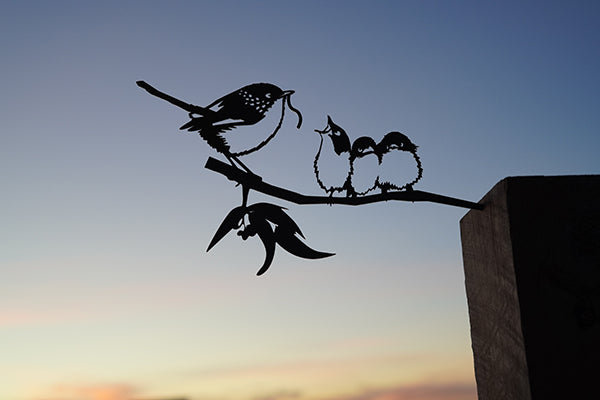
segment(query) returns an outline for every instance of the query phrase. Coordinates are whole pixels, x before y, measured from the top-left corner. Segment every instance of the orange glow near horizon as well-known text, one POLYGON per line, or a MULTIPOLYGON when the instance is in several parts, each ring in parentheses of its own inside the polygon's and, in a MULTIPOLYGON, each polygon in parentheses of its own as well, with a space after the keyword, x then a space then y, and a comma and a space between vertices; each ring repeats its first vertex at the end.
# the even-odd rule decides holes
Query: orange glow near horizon
POLYGON ((296 389, 284 389, 260 391, 249 390, 245 395, 237 396, 231 394, 223 395, 214 395, 206 394, 193 396, 181 395, 142 396, 138 390, 125 384, 86 385, 58 385, 47 390, 45 395, 34 396, 33 400, 213 400, 217 399, 226 400, 346 400, 476 400, 476 390, 473 384, 456 382, 445 384, 413 384, 382 386, 363 385, 359 387, 335 391, 325 391, 321 393, 296 389))
POLYGON ((385 386, 366 386, 358 389, 320 394, 313 394, 299 390, 281 390, 251 393, 244 396, 214 396, 210 395, 190 396, 142 396, 134 389, 122 384, 85 386, 69 385, 57 386, 49 390, 46 395, 35 397, 34 400, 212 400, 216 399, 239 400, 371 400, 476 400, 476 389, 471 383, 455 383, 451 384, 428 385, 424 384, 385 386))
POLYGON ((119 400, 183 398, 194 400, 254 400, 258 399, 281 400, 475 400, 476 396, 468 359, 457 365, 457 359, 442 360, 438 357, 417 356, 413 357, 377 357, 334 361, 294 362, 283 364, 232 367, 209 370, 183 371, 176 374, 166 374, 161 378, 145 384, 67 384, 53 385, 42 393, 32 396, 32 400, 119 400), (436 376, 432 376, 431 370, 437 370, 436 376), (437 368, 430 368, 433 362, 437 368))

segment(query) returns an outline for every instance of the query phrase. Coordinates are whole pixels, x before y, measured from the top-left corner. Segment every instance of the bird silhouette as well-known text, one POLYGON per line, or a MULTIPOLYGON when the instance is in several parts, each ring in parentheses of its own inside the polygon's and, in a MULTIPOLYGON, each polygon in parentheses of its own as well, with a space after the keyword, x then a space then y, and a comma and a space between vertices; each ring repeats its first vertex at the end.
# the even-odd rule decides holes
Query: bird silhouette
POLYGON ((346 192, 346 197, 353 197, 357 195, 364 195, 376 188, 377 170, 376 142, 372 138, 365 136, 357 138, 352 144, 345 130, 333 122, 332 118, 327 116, 327 126, 322 130, 315 130, 321 137, 320 145, 314 161, 314 170, 317 182, 322 189, 331 196, 336 192, 346 192), (321 157, 325 146, 325 154, 335 153, 338 157, 321 157), (327 141, 322 138, 327 134, 331 140, 327 141), (325 182, 323 176, 327 176, 330 179, 325 182))
POLYGON ((376 186, 384 193, 393 190, 412 190, 413 185, 421 179, 423 171, 420 158, 417 153, 417 146, 405 135, 397 131, 393 131, 386 134, 376 146, 375 150, 380 164, 376 186))
POLYGON ((378 167, 380 163, 377 153, 377 145, 373 138, 367 136, 363 136, 356 139, 353 143, 350 155, 350 163, 351 167, 350 182, 349 186, 352 188, 351 196, 361 195, 365 195, 376 188, 378 167))
POLYGON ((299 119, 297 128, 300 128, 302 121, 302 114, 291 105, 290 96, 295 92, 291 90, 284 90, 270 83, 256 83, 245 86, 214 101, 205 107, 197 106, 185 103, 157 90, 143 81, 137 81, 138 85, 150 93, 189 111, 190 121, 180 127, 180 130, 186 130, 192 132, 198 132, 208 145, 224 155, 234 167, 234 162, 250 173, 250 169, 241 162, 238 157, 249 154, 260 149, 270 141, 277 133, 282 125, 285 107, 285 101, 291 110, 297 114, 299 119), (242 126, 253 125, 261 121, 276 102, 282 98, 282 111, 279 123, 272 134, 264 140, 253 147, 237 152, 232 152, 229 144, 222 134, 235 128, 242 126))
POLYGON ((346 190, 347 194, 352 193, 352 189, 350 185, 351 166, 350 161, 351 143, 349 138, 345 131, 333 122, 330 116, 328 116, 327 125, 323 130, 314 130, 320 135, 320 144, 313 163, 315 176, 318 184, 323 190, 331 196, 337 192, 342 192, 346 190), (321 157, 323 151, 326 156, 335 152, 335 157, 321 157), (324 140, 324 136, 328 136, 330 140, 324 140))
POLYGON ((327 126, 324 130, 314 130, 320 134, 321 140, 314 162, 314 170, 317 181, 320 187, 332 196, 336 192, 346 191, 346 197, 363 196, 377 188, 383 193, 393 190, 411 190, 414 184, 420 180, 423 172, 420 159, 416 152, 417 146, 413 144, 407 136, 399 132, 390 132, 384 136, 380 142, 376 143, 372 137, 362 136, 358 138, 351 144, 348 134, 328 116, 327 126), (338 171, 335 179, 330 183, 326 183, 322 177, 331 167, 331 160, 328 164, 322 156, 324 143, 328 143, 329 152, 333 151, 338 156, 333 158, 338 171), (326 134, 331 138, 330 142, 323 139, 326 134))

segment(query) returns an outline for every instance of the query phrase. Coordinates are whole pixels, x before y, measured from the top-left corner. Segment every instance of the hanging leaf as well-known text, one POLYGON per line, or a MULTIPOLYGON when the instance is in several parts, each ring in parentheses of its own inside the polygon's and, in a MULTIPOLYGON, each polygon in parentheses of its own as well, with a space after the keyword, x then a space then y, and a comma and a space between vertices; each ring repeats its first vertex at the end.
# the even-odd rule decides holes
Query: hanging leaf
POLYGON ((259 214, 272 223, 294 234, 297 233, 303 238, 305 238, 299 227, 295 222, 288 214, 284 212, 285 208, 271 203, 256 203, 247 208, 251 211, 259 214))
POLYGON ((335 255, 335 253, 331 253, 321 252, 313 249, 308 246, 292 233, 288 231, 276 227, 274 234, 276 242, 285 250, 298 257, 309 259, 317 259, 324 258, 335 255))
POLYGON ((258 277, 268 270, 273 260, 275 251, 275 238, 273 230, 269 222, 260 215, 255 213, 250 213, 249 216, 250 227, 258 234, 265 248, 266 254, 264 262, 262 266, 257 273, 258 277))
POLYGON ((242 219, 246 213, 247 210, 245 206, 238 206, 230 211, 225 218, 217 230, 210 243, 206 251, 208 252, 215 245, 225 236, 233 229, 239 229, 242 219))

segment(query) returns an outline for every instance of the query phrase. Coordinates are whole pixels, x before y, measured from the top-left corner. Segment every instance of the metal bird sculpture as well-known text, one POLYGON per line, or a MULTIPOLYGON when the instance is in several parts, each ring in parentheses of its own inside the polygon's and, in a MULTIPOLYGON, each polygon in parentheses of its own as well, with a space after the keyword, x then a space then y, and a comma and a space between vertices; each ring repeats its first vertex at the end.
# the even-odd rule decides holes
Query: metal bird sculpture
POLYGON ((422 178, 423 171, 420 158, 417 153, 417 146, 405 135, 397 131, 393 131, 386 134, 376 146, 375 151, 379 161, 380 166, 377 179, 376 186, 384 193, 391 190, 399 191, 404 190, 412 190, 413 186, 422 178))
POLYGON ((353 190, 350 185, 351 167, 350 162, 351 142, 346 132, 332 121, 331 117, 328 116, 327 126, 322 130, 314 130, 320 135, 320 144, 313 163, 313 168, 318 185, 330 196, 337 192, 343 192, 345 189, 348 194, 353 190), (321 155, 324 149, 326 154, 335 153, 336 156, 322 158, 321 155), (330 140, 324 140, 324 136, 328 136, 330 140))
POLYGON ((283 121, 286 102, 289 109, 298 115, 297 129, 302 125, 302 114, 292 106, 290 98, 294 91, 289 89, 285 91, 270 83, 257 83, 248 85, 217 99, 205 107, 188 104, 171 96, 159 91, 144 81, 136 81, 137 85, 153 95, 163 99, 189 112, 190 121, 179 128, 192 132, 198 132, 208 145, 224 155, 234 167, 234 161, 247 172, 252 173, 249 168, 242 163, 238 157, 252 153, 262 148, 278 133, 283 121), (262 120, 273 105, 280 99, 282 100, 282 110, 279 122, 274 131, 266 139, 250 148, 233 153, 223 134, 237 127, 257 124, 262 120))
POLYGON ((350 155, 351 175, 349 179, 352 190, 351 196, 362 196, 367 194, 376 188, 378 166, 379 164, 376 152, 377 144, 371 137, 363 136, 356 139, 353 143, 350 155))
POLYGON ((181 126, 180 130, 199 133, 209 146, 226 157, 230 164, 209 157, 204 167, 222 174, 242 188, 242 205, 234 208, 227 214, 210 241, 207 252, 233 230, 244 240, 257 235, 265 248, 265 258, 256 275, 262 275, 271 267, 277 246, 296 256, 307 259, 318 259, 330 257, 335 254, 318 251, 308 246, 298 225, 280 206, 268 203, 257 203, 248 205, 248 194, 252 190, 298 204, 337 204, 358 205, 391 200, 418 201, 429 201, 476 209, 483 209, 483 205, 412 189, 421 178, 423 172, 416 145, 406 136, 399 132, 388 132, 379 143, 369 136, 362 136, 351 142, 347 132, 327 116, 327 126, 322 130, 314 130, 319 134, 320 144, 313 165, 317 183, 329 196, 309 196, 265 182, 240 161, 239 157, 258 151, 273 139, 280 129, 284 120, 286 106, 298 116, 297 130, 301 128, 302 118, 301 112, 293 107, 290 100, 293 90, 284 90, 270 83, 257 83, 248 85, 221 97, 204 107, 186 103, 156 89, 143 81, 136 81, 137 85, 152 95, 162 99, 188 112, 190 120, 181 126), (276 121, 267 115, 272 108, 281 99, 281 115, 276 127, 264 140, 258 141, 248 134, 231 136, 225 134, 237 132, 236 128, 256 125, 265 120, 257 129, 244 129, 245 133, 260 131, 264 136, 272 129, 262 130, 263 125, 276 121), (244 150, 236 150, 242 146, 227 143, 234 138, 249 138, 252 143, 244 150), (398 154, 409 160, 408 168, 398 169, 392 158, 398 154), (366 195, 377 188, 381 189, 382 194, 366 195), (392 166, 391 175, 386 175, 384 167, 392 166), (345 197, 333 197, 335 193, 344 193, 345 197), (416 162, 416 175, 413 169, 416 162))
POLYGON ((388 132, 378 144, 370 136, 363 136, 356 139, 352 144, 345 130, 333 122, 332 118, 328 116, 326 129, 314 131, 320 134, 320 144, 313 164, 315 176, 318 184, 323 190, 331 196, 336 192, 346 191, 346 197, 364 196, 378 187, 384 193, 393 190, 397 191, 410 190, 421 179, 423 170, 420 159, 416 152, 417 146, 413 144, 407 136, 399 132, 388 132), (337 156, 331 157, 345 168, 345 178, 339 177, 334 183, 324 183, 322 176, 326 171, 326 162, 322 156, 325 134, 332 140, 329 146, 337 156), (405 154, 409 154, 409 164, 404 160, 401 164, 391 156, 386 155, 395 150, 399 150, 401 159, 405 154), (416 173, 411 176, 411 171, 415 170, 412 164, 416 164, 416 173))

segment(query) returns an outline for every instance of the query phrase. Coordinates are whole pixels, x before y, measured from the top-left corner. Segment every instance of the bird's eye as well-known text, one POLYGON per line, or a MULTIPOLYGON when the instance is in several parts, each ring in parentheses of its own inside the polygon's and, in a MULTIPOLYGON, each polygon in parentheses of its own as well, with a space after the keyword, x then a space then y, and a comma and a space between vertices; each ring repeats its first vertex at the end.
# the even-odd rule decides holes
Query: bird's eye
POLYGON ((265 96, 266 98, 270 99, 272 96, 272 94, 270 93, 266 93, 265 96))

